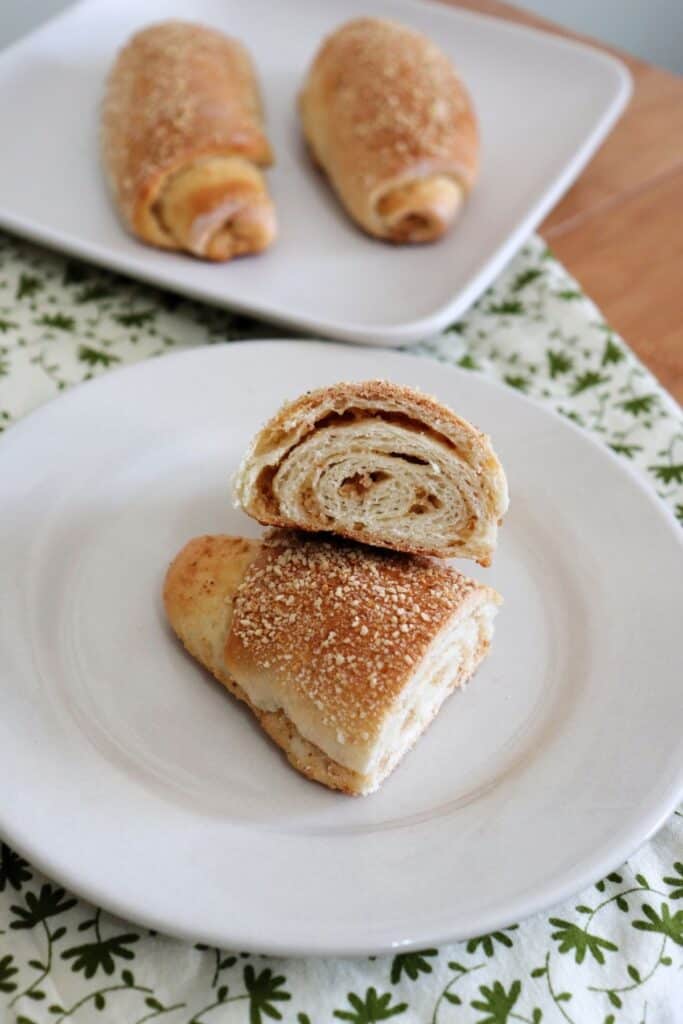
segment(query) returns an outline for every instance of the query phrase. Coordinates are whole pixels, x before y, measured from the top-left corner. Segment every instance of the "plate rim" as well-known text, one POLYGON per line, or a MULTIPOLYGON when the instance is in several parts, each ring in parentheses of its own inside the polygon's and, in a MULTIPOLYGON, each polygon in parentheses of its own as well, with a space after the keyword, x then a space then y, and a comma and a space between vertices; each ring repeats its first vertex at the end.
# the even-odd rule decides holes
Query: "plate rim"
POLYGON ((523 912, 504 914, 493 912, 479 918, 482 925, 437 931, 428 928, 421 932, 417 924, 410 937, 376 943, 299 941, 290 939, 262 941, 262 931, 233 928, 230 934, 182 925, 174 915, 157 914, 141 911, 128 900, 107 895, 104 899, 95 886, 80 884, 76 874, 69 870, 53 871, 48 858, 22 839, 18 842, 9 835, 11 847, 49 880, 57 882, 78 898, 86 901, 131 924, 159 932, 164 936, 192 943, 201 942, 223 949, 248 949, 251 954, 285 958, 335 958, 348 959, 373 956, 387 957, 405 952, 418 951, 429 946, 447 946, 525 922, 576 895, 621 866, 655 836, 668 820, 678 800, 671 809, 653 817, 646 834, 633 843, 629 842, 622 848, 628 852, 602 857, 597 870, 589 868, 575 874, 566 884, 539 890, 534 899, 527 897, 523 912))
MULTIPOLYGON (((370 955, 390 955, 431 944, 444 945, 516 923, 565 900, 617 867, 652 837, 666 822, 683 795, 683 762, 678 769, 676 781, 660 799, 632 819, 600 857, 587 859, 585 864, 564 873, 562 882, 548 881, 533 893, 514 897, 520 908, 501 915, 496 909, 478 915, 478 923, 440 932, 428 927, 421 931, 418 918, 410 936, 367 945, 360 942, 314 943, 293 939, 262 942, 261 932, 249 931, 249 926, 231 927, 231 934, 213 932, 182 924, 173 914, 149 913, 132 905, 128 899, 99 891, 96 886, 79 882, 77 869, 53 864, 48 853, 35 848, 26 829, 9 829, 0 821, 3 835, 17 851, 50 878, 61 883, 80 896, 125 919, 189 941, 206 941, 218 946, 246 948, 276 956, 324 956, 347 957, 370 955)), ((497 379, 481 373, 477 378, 485 386, 505 393, 513 402, 531 405, 561 424, 573 435, 594 448, 637 486, 654 512, 658 513, 683 552, 680 529, 671 511, 631 464, 622 460, 598 439, 538 400, 513 391, 497 379)), ((162 361, 172 363, 207 357, 219 359, 236 348, 317 348, 320 343, 309 339, 266 339, 246 339, 219 344, 198 346, 167 354, 162 361)), ((9 428, 0 444, 0 453, 10 439, 38 426, 40 420, 74 400, 83 387, 76 386, 62 393, 25 416, 9 428)), ((87 383, 88 392, 114 386, 123 377, 152 372, 157 361, 147 359, 110 370, 87 383)), ((326 347, 353 358, 372 358, 371 350, 365 356, 342 345, 327 342, 326 347)), ((471 371, 448 365, 448 374, 472 382, 471 371)), ((401 352, 396 355, 408 362, 424 365, 425 356, 401 352)))
MULTIPOLYGON (((616 57, 582 41, 556 35, 550 31, 507 21, 492 15, 451 7, 436 0, 389 0, 393 5, 408 12, 429 10, 451 18, 489 24, 514 36, 531 36, 549 47, 577 53, 610 71, 612 78, 612 96, 579 147, 559 172, 549 178, 547 185, 494 252, 473 272, 465 286, 456 295, 441 303, 430 313, 399 324, 365 324, 361 322, 330 320, 286 309, 279 304, 240 302, 239 298, 222 301, 218 295, 182 282, 171 264, 169 272, 148 262, 144 244, 140 243, 140 254, 112 253, 101 243, 80 239, 18 215, 0 204, 0 227, 29 240, 153 286, 178 292, 190 298, 244 315, 264 318, 273 324, 304 331, 311 335, 326 334, 335 339, 366 345, 393 347, 416 342, 440 331, 470 307, 492 282, 578 177, 621 116, 633 92, 632 76, 626 65, 616 57)), ((50 33, 61 21, 68 21, 81 8, 94 5, 104 0, 79 0, 56 14, 0 51, 0 71, 5 60, 23 47, 29 47, 39 35, 50 33)))

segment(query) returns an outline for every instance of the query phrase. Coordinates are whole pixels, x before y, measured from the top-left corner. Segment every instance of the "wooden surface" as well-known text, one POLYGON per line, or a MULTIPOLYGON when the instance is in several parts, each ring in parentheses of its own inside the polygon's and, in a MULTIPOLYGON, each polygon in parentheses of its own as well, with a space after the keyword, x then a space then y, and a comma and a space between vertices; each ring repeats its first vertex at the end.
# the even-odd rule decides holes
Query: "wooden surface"
MULTIPOLYGON (((602 310, 606 318, 675 397, 683 403, 683 78, 586 39, 621 58, 633 76, 634 95, 622 118, 574 186, 538 229, 555 253, 602 310)), ((551 30, 563 35, 580 38, 536 16, 495 0, 444 0, 454 5, 551 30)))

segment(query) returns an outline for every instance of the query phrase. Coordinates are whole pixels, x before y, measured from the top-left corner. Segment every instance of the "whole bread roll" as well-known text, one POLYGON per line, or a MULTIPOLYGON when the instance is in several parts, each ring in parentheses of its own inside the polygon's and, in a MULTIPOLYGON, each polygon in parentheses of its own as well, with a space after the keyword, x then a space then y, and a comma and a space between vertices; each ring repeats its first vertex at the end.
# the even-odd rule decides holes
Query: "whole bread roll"
POLYGON ((444 557, 468 557, 488 566, 496 546, 498 525, 508 507, 507 479, 487 437, 434 398, 384 380, 358 383, 339 383, 307 394, 284 406, 254 438, 241 463, 235 482, 235 499, 248 514, 263 524, 334 533, 366 543, 409 552, 444 557))
POLYGON ((406 26, 374 18, 361 18, 345 24, 325 40, 312 64, 299 101, 303 130, 315 160, 325 171, 336 192, 353 219, 370 234, 399 243, 426 242, 440 237, 454 222, 477 177, 479 148, 477 123, 469 95, 447 56, 432 41, 406 26))
POLYGON ((349 794, 367 794, 377 789, 433 719, 447 695, 468 680, 488 650, 499 596, 489 588, 427 560, 340 542, 276 532, 262 543, 228 536, 203 536, 190 541, 172 562, 165 580, 164 599, 168 620, 188 651, 253 712, 265 731, 284 751, 291 764, 306 777, 349 794))
POLYGON ((265 134, 259 92, 251 59, 242 44, 213 29, 179 20, 152 25, 136 34, 120 52, 108 78, 101 119, 102 162, 120 215, 130 230, 143 241, 167 249, 182 250, 208 260, 224 260, 265 249, 276 235, 275 213, 261 170, 272 162, 271 149, 265 134))

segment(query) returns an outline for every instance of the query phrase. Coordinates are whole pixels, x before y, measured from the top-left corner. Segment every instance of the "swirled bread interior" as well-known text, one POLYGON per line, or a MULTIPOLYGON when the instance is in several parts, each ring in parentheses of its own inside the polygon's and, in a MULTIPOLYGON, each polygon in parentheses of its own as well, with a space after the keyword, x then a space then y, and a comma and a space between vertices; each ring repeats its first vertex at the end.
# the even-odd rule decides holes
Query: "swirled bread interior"
POLYGON ((342 383, 310 393, 285 406, 256 436, 240 466, 235 483, 236 500, 250 516, 265 524, 333 533, 367 543, 409 552, 446 557, 468 557, 489 565, 496 544, 497 530, 508 504, 506 477, 487 437, 445 406, 420 392, 384 381, 342 383))

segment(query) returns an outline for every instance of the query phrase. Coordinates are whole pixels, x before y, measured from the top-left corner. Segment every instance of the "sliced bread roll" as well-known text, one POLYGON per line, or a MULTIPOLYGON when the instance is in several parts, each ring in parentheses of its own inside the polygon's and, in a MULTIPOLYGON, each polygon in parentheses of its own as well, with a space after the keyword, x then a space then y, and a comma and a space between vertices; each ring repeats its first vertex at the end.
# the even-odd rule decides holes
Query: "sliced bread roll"
POLYGON ((376 550, 346 542, 275 531, 264 543, 226 536, 202 536, 189 542, 176 557, 167 573, 163 597, 169 622, 189 652, 238 698, 246 702, 267 734, 283 749, 292 766, 308 778, 350 794, 368 794, 377 789, 433 719, 447 695, 469 679, 488 650, 499 597, 493 589, 425 559, 376 550))
POLYGON ((307 394, 282 408, 253 440, 236 474, 235 499, 248 514, 263 524, 333 533, 370 544, 424 555, 471 558, 488 566, 496 546, 498 526, 508 506, 506 477, 487 436, 436 400, 417 391, 384 380, 359 383, 340 383, 307 394))

